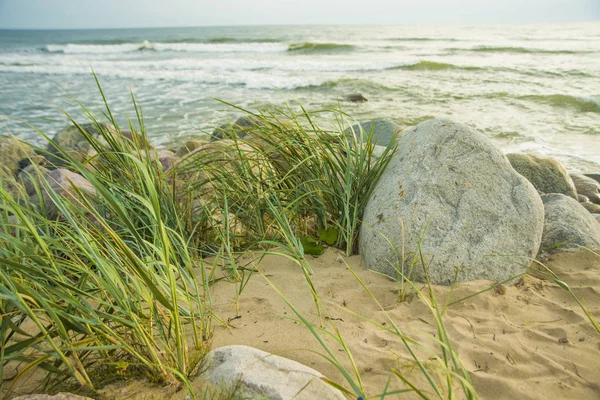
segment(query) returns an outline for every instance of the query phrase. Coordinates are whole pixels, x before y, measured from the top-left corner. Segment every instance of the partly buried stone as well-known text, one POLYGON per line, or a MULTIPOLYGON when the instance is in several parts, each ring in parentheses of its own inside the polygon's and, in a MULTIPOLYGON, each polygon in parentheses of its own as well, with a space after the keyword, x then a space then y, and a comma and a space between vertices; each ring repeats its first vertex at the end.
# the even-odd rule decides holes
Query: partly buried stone
POLYGON ((82 205, 79 192, 87 196, 94 196, 96 192, 92 184, 82 176, 74 172, 63 168, 51 170, 40 167, 29 166, 19 173, 19 181, 24 185, 29 196, 29 202, 38 206, 44 204, 46 211, 46 216, 50 219, 57 219, 60 215, 60 211, 53 201, 49 191, 47 190, 46 185, 57 195, 75 205, 82 205), (38 196, 36 186, 40 189, 41 196, 38 196), (43 184, 43 179, 47 184, 43 184))
POLYGON ((0 135, 0 167, 16 176, 19 170, 19 162, 24 159, 34 159, 37 157, 33 150, 30 146, 11 136, 0 135))
POLYGON ((70 393, 66 393, 62 392, 55 395, 39 394, 32 394, 16 397, 12 400, 94 400, 90 398, 77 395, 70 393))
POLYGON ((392 140, 394 138, 399 141, 402 128, 401 126, 391 121, 383 119, 374 120, 360 123, 345 130, 344 133, 349 138, 353 133, 359 142, 362 139, 365 143, 371 132, 373 135, 372 143, 381 146, 387 146, 392 140))
MULTIPOLYGON (((47 149, 48 153, 47 158, 49 162, 56 166, 63 166, 67 164, 58 148, 62 149, 66 153, 78 162, 83 162, 96 154, 95 150, 80 130, 76 126, 72 125, 61 130, 54 136, 53 140, 56 144, 56 146, 52 143, 48 143, 47 149)), ((92 124, 81 124, 80 126, 85 132, 91 136, 99 137, 100 133, 96 126, 92 124)))
POLYGON ((542 195, 545 211, 544 210, 545 218, 541 248, 544 251, 549 251, 573 249, 577 249, 582 247, 593 248, 600 248, 600 225, 594 216, 588 212, 582 205, 575 200, 562 194, 548 194, 542 195))
POLYGON ((312 400, 345 399, 344 395, 338 390, 324 382, 324 376, 317 371, 297 362, 250 347, 239 345, 220 347, 211 351, 205 359, 209 362, 208 368, 201 376, 201 378, 216 385, 232 388, 239 382, 242 386, 246 396, 253 398, 261 398, 283 400, 291 399, 298 400, 312 400))
POLYGON ((456 280, 461 281, 484 279, 502 281, 523 272, 538 252, 543 228, 544 211, 540 198, 534 187, 511 167, 506 157, 481 134, 464 125, 442 120, 429 120, 412 128, 404 134, 396 152, 383 174, 366 206, 360 233, 360 249, 366 267, 395 278, 399 277, 398 270, 408 276, 413 260, 417 262, 410 277, 421 281, 425 279, 418 252, 419 242, 431 282, 438 284, 451 284, 454 280, 456 268, 460 268, 456 280))
POLYGON ((577 191, 577 194, 582 195, 588 198, 590 202, 600 204, 600 183, 593 179, 584 175, 578 174, 572 174, 570 175, 575 186, 577 191))
POLYGON ((564 167, 561 163, 551 158, 546 158, 528 154, 507 154, 508 159, 515 170, 529 181, 535 187, 539 194, 556 193, 560 193, 573 198, 577 198, 577 193, 575 187, 571 178, 564 167))
POLYGON ((243 138, 247 136, 251 130, 259 126, 263 123, 261 119, 257 117, 251 115, 249 116, 245 116, 239 117, 232 125, 231 123, 222 125, 216 128, 213 132, 211 136, 210 141, 214 141, 228 138, 232 138, 236 136, 239 138, 243 138))

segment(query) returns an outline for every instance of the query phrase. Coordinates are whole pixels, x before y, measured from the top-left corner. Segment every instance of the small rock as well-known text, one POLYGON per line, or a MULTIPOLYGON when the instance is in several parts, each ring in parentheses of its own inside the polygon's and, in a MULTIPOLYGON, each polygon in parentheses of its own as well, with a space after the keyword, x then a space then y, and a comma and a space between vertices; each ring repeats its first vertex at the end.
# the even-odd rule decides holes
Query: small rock
POLYGON ((577 200, 581 203, 583 203, 590 202, 589 198, 583 195, 579 194, 577 196, 577 200))
POLYGON ((561 250, 578 249, 582 247, 593 248, 600 248, 600 225, 594 217, 579 203, 575 200, 567 196, 560 194, 548 194, 541 197, 544 203, 544 213, 545 217, 541 248, 543 251, 554 252, 559 249, 561 250))
POLYGON ((216 385, 228 388, 234 387, 238 382, 242 385, 246 396, 280 400, 290 399, 299 400, 312 400, 316 399, 325 400, 341 400, 345 399, 344 395, 338 390, 323 381, 325 377, 319 372, 300 363, 247 346, 236 345, 218 348, 211 351, 206 357, 208 368, 201 376, 201 378, 216 385))
POLYGON ((49 171, 41 167, 38 174, 33 170, 28 170, 26 175, 22 175, 23 182, 28 191, 34 190, 29 198, 29 202, 38 206, 44 203, 46 210, 46 216, 50 219, 55 219, 60 216, 60 212, 54 203, 47 189, 42 183, 42 178, 46 181, 50 187, 58 196, 63 198, 76 205, 81 204, 80 196, 76 191, 80 191, 85 195, 94 196, 96 192, 92 184, 82 176, 69 170, 62 168, 49 171), (33 179, 37 179, 41 192, 41 199, 35 192, 33 179))
POLYGON ((175 155, 178 157, 183 157, 199 148, 200 148, 206 144, 208 142, 201 140, 196 139, 192 139, 184 142, 183 146, 178 149, 175 155))
POLYGON ((595 174, 584 174, 584 176, 588 177, 595 180, 596 181, 600 183, 600 174, 593 173, 595 174))
POLYGON ((578 197, 572 180, 563 165, 559 162, 551 158, 545 158, 534 155, 524 154, 507 154, 507 157, 515 170, 533 184, 539 194, 556 193, 560 193, 574 198, 578 197))
POLYGON ((245 116, 239 117, 232 125, 231 123, 222 125, 216 128, 211 135, 210 141, 215 141, 227 138, 231 138, 235 137, 242 138, 246 137, 252 129, 259 127, 264 121, 256 116, 251 115, 249 116, 245 116))
POLYGON ((591 178, 584 175, 578 174, 572 174, 570 175, 575 186, 578 194, 585 196, 593 203, 600 204, 600 183, 591 178))
POLYGON ((401 137, 400 133, 402 129, 402 127, 391 121, 383 119, 378 119, 357 124, 345 130, 344 134, 348 137, 353 134, 356 136, 357 140, 361 140, 366 141, 370 134, 373 134, 373 144, 374 144, 386 147, 395 137, 395 141, 400 141, 401 137), (362 138, 361 135, 361 128, 362 130, 362 138))
MULTIPOLYGON (((56 146, 61 149, 78 162, 83 162, 97 153, 77 126, 71 125, 61 130, 54 136, 53 141, 57 144, 48 143, 47 148, 48 153, 47 158, 50 163, 58 167, 64 166, 68 164, 63 158, 61 153, 56 146)), ((96 126, 91 124, 80 124, 80 126, 88 135, 97 137, 100 136, 100 132, 96 126)))
POLYGON ((26 159, 36 158, 36 154, 30 146, 11 136, 0 135, 0 167, 2 167, 8 171, 15 177, 19 170, 19 164, 21 160, 26 159))
POLYGON ((354 93, 356 94, 350 94, 345 97, 348 101, 356 103, 361 103, 366 102, 369 100, 363 96, 363 95, 359 93, 354 93))
POLYGON ((595 213, 600 214, 600 205, 598 204, 593 203, 589 202, 581 202, 580 204, 589 212, 593 214, 595 213))

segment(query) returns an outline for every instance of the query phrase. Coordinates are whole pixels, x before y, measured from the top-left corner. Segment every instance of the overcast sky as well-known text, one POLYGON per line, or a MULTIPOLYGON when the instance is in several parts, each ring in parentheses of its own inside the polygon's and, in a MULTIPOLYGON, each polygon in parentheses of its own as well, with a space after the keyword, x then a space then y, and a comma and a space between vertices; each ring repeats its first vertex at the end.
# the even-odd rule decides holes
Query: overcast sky
POLYGON ((360 24, 493 23, 559 22, 600 20, 600 0, 0 0, 0 28, 58 29, 63 28, 101 28, 179 26, 239 25, 276 24, 360 24))

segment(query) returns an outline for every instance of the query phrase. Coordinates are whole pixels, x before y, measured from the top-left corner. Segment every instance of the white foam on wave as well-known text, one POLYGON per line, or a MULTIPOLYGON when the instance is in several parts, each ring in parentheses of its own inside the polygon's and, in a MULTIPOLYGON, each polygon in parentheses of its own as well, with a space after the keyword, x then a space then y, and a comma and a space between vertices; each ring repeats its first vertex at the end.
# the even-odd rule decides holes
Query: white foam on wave
POLYGON ((123 53, 145 50, 163 51, 186 52, 207 52, 224 53, 231 52, 235 53, 244 52, 254 52, 258 53, 273 52, 281 52, 287 50, 287 45, 278 43, 166 43, 145 41, 141 43, 131 43, 112 45, 94 45, 68 44, 64 45, 50 44, 46 46, 46 51, 53 53, 76 54, 100 54, 123 53))
MULTIPOLYGON (((184 72, 179 70, 155 70, 140 68, 123 69, 119 64, 110 63, 102 64, 98 63, 93 66, 95 72, 98 76, 113 77, 125 79, 155 80, 160 81, 165 80, 191 82, 203 84, 229 86, 243 86, 253 89, 293 89, 324 84, 328 81, 340 78, 329 74, 297 75, 283 71, 268 73, 261 71, 220 70, 216 69, 208 70, 188 70, 184 72)), ((21 66, 0 64, 0 72, 21 72, 43 74, 82 75, 90 75, 91 64, 82 63, 65 63, 53 65, 33 65, 21 66)))
MULTIPOLYGON (((30 55, 16 54, 8 54, 0 57, 0 65, 7 66, 36 66, 40 68, 28 72, 59 72, 64 67, 67 72, 70 65, 85 66, 89 73, 89 68, 116 68, 124 70, 149 71, 180 71, 185 74, 194 71, 252 71, 264 73, 279 72, 315 73, 356 72, 382 71, 413 64, 419 60, 407 56, 402 60, 392 60, 375 59, 363 60, 346 57, 333 59, 319 59, 288 57, 263 57, 255 55, 231 57, 207 57, 202 59, 186 57, 170 57, 166 59, 153 59, 150 63, 145 56, 126 57, 118 54, 104 54, 100 53, 88 54, 80 53, 66 54, 61 57, 51 57, 46 54, 39 53, 30 55), (44 65, 49 68, 44 71, 44 65)), ((148 43, 145 47, 149 49, 156 49, 156 45, 148 43)), ((21 72, 28 71, 22 68, 21 72)))

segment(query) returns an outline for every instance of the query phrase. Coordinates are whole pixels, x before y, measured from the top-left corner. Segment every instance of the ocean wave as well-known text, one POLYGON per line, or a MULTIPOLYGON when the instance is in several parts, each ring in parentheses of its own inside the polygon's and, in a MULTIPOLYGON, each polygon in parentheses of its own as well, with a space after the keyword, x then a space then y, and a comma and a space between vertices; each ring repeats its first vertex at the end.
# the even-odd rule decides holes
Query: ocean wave
POLYGON ((210 43, 278 43, 282 40, 275 38, 243 38, 221 37, 213 37, 215 38, 204 39, 200 39, 210 43))
POLYGON ((293 89, 325 90, 329 90, 333 88, 342 87, 357 91, 391 91, 396 89, 370 80, 345 78, 339 79, 328 79, 316 84, 308 82, 305 84, 301 84, 293 89))
POLYGON ((254 43, 200 43, 178 42, 153 42, 145 41, 141 43, 129 43, 109 45, 85 45, 70 43, 65 45, 51 44, 47 45, 43 50, 52 53, 75 54, 109 54, 128 53, 138 51, 145 51, 149 50, 156 51, 195 52, 199 53, 208 52, 217 52, 221 53, 226 52, 282 52, 288 49, 284 44, 258 42, 254 43))
POLYGON ((344 52, 349 52, 354 50, 356 46, 348 44, 330 43, 322 43, 305 42, 301 43, 293 43, 289 45, 287 50, 291 52, 306 53, 321 53, 344 52))
POLYGON ((413 71, 430 70, 465 70, 469 71, 486 69, 481 67, 469 66, 462 66, 446 63, 430 61, 422 60, 415 63, 405 64, 394 66, 387 68, 389 70, 409 70, 413 71))
POLYGON ((600 112, 600 99, 594 97, 565 95, 561 94, 553 94, 551 95, 532 95, 520 96, 519 98, 545 104, 549 104, 555 107, 560 107, 573 108, 582 112, 600 112))
POLYGON ((391 38, 383 39, 387 41, 410 42, 416 41, 418 42, 425 41, 446 42, 455 42, 460 41, 460 39, 452 38, 441 38, 421 37, 398 37, 394 38, 391 38))
POLYGON ((454 51, 467 51, 471 52, 494 53, 506 53, 529 54, 581 54, 590 53, 587 51, 565 50, 561 49, 554 50, 550 49, 542 49, 506 46, 479 46, 471 48, 452 48, 447 50, 454 51))

